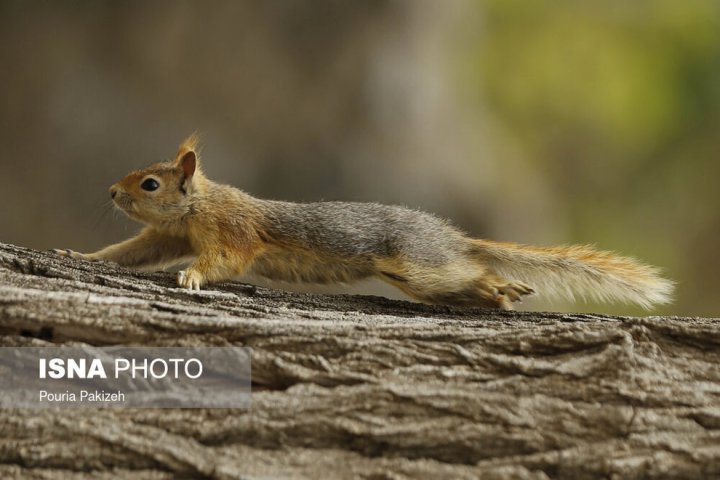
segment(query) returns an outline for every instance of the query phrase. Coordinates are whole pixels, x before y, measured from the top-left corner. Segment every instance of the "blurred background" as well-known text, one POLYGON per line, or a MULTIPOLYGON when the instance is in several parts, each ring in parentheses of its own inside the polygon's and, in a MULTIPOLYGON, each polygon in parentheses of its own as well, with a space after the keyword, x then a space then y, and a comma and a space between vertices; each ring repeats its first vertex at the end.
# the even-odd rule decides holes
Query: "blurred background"
MULTIPOLYGON (((197 128, 204 136, 204 168, 211 178, 238 186, 256 196, 297 201, 346 200, 404 204, 440 214, 475 236, 537 244, 591 243, 657 264, 678 284, 677 301, 657 313, 716 316, 720 313, 720 186, 720 3, 715 0, 612 0, 605 2, 550 1, 320 0, 58 2, 21 0, 0 2, 1 120, 0 241, 41 249, 66 247, 89 252, 132 235, 139 226, 111 210, 107 188, 130 170, 172 156, 179 142, 197 128)), ((533 303, 529 307, 642 314, 629 307, 533 303)), ((372 284, 345 290, 389 293, 372 284)))

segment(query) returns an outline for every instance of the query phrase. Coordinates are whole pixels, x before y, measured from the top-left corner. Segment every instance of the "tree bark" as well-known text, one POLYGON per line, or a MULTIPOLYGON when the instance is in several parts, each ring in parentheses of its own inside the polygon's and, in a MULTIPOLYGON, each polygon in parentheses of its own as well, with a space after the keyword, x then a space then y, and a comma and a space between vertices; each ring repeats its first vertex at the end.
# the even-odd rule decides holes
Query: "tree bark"
POLYGON ((187 346, 195 345, 248 346, 252 348, 253 392, 251 410, 194 409, 0 410, 0 477, 43 478, 481 478, 514 479, 653 478, 720 478, 720 319, 647 317, 643 318, 525 312, 503 312, 428 306, 373 297, 295 294, 236 283, 222 283, 196 293, 176 288, 173 274, 132 272, 108 263, 88 263, 0 243, 0 346, 112 345, 187 346))

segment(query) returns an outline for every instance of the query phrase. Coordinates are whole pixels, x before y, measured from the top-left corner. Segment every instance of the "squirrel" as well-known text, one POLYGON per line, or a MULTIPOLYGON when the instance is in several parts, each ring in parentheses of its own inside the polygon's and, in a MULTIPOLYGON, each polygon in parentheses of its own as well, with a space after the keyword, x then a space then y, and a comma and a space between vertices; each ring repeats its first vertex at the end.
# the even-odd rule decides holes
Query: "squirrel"
POLYGON ((195 290, 209 283, 230 279, 249 272, 269 279, 294 282, 345 283, 375 276, 423 303, 512 310, 513 303, 536 292, 551 296, 586 297, 601 301, 625 301, 647 308, 670 301, 674 283, 659 276, 658 269, 629 258, 583 246, 538 247, 472 238, 437 216, 403 207, 368 203, 334 202, 296 203, 258 199, 234 187, 211 182, 201 170, 197 134, 193 134, 181 144, 174 158, 130 173, 108 190, 116 207, 145 226, 137 236, 87 255, 67 249, 54 250, 57 254, 91 261, 104 260, 137 269, 165 268, 194 258, 189 267, 177 273, 178 286, 195 290))

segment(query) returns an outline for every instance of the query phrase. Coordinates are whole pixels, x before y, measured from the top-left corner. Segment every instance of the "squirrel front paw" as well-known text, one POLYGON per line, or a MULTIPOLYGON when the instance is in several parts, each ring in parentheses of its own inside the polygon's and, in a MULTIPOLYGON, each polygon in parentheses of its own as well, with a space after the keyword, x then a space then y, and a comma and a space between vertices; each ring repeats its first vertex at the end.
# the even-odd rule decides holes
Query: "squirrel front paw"
POLYGON ((192 290, 200 290, 200 287, 203 282, 203 278, 200 273, 192 269, 188 269, 179 271, 177 275, 177 282, 180 287, 185 288, 192 290))
POLYGON ((70 249, 52 249, 51 251, 60 256, 72 258, 85 260, 92 261, 93 258, 86 254, 74 251, 70 249))

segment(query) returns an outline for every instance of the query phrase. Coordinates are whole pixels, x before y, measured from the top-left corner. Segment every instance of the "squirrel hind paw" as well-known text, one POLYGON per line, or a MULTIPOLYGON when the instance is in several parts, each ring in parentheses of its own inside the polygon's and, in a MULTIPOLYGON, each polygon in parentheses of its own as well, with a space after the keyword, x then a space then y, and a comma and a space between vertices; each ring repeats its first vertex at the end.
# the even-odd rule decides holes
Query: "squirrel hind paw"
POLYGON ((504 283, 497 282, 489 283, 482 282, 478 285, 478 289, 480 296, 477 300, 478 306, 486 306, 492 308, 497 308, 503 310, 513 310, 513 303, 522 301, 524 297, 532 294, 536 291, 531 287, 521 282, 513 281, 503 281, 504 283))
POLYGON ((535 290, 531 287, 521 282, 509 282, 508 284, 496 286, 497 291, 500 295, 504 295, 511 302, 522 301, 523 297, 529 295, 534 294, 535 290))

